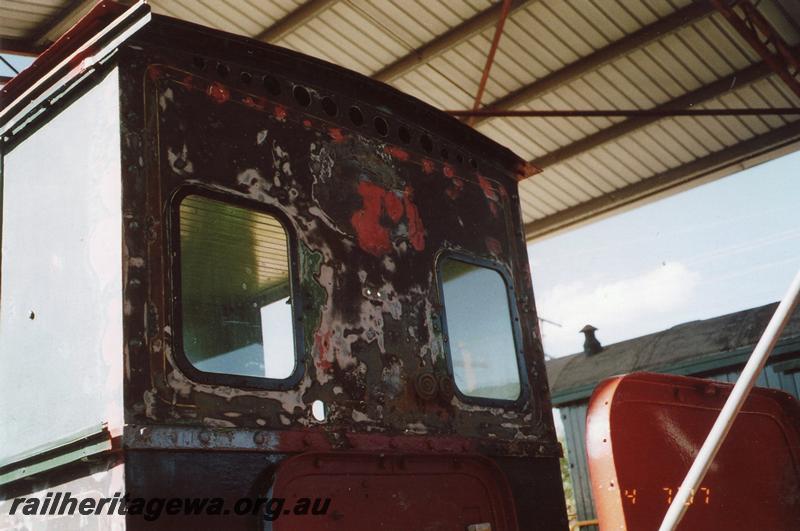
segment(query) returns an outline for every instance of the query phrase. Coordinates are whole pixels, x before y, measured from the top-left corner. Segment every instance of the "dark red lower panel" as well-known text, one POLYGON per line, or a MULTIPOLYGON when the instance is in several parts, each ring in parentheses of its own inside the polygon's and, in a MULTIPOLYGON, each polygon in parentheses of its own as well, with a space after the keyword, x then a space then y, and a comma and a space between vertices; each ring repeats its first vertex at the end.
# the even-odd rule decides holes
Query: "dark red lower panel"
POLYGON ((302 529, 306 531, 412 530, 425 531, 466 531, 471 525, 490 524, 492 531, 518 530, 512 495, 504 476, 489 459, 471 455, 384 455, 349 453, 312 453, 293 457, 281 464, 277 471, 272 496, 295 500, 312 493, 315 498, 330 498, 330 504, 325 515, 293 515, 293 507, 284 507, 284 514, 272 524, 275 531, 302 529))

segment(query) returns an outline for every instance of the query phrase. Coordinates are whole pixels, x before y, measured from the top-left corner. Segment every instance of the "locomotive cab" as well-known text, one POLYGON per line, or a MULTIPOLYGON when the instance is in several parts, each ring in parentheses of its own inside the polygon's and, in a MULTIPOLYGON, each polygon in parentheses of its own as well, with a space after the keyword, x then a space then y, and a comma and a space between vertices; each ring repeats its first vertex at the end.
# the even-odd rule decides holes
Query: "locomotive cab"
MULTIPOLYGON (((39 60, 38 73, 23 75, 6 87, 3 132, 2 304, 0 308, 3 410, 20 416, 1 433, 3 502, 69 489, 73 496, 120 492, 132 499, 222 499, 224 513, 213 517, 227 528, 494 530, 567 528, 559 462, 517 191, 518 181, 530 171, 518 157, 453 118, 387 86, 332 65, 290 51, 149 13, 145 5, 125 12, 109 2, 97 8, 39 60)), ((156 516, 97 512, 98 526, 154 527, 192 524, 201 516, 163 510, 156 516)))

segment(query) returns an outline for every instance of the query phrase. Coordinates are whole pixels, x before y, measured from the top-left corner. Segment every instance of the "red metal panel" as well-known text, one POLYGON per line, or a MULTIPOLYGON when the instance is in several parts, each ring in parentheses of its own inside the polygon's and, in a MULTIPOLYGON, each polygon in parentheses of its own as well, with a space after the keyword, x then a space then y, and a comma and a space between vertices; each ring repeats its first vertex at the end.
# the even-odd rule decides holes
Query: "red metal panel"
MULTIPOLYGON (((592 396, 587 417, 587 450, 593 492, 602 529, 648 530, 657 528, 733 385, 703 379, 648 373, 635 373, 606 380, 599 385, 592 396)), ((719 530, 795 530, 800 524, 800 406, 789 394, 756 387, 745 404, 703 483, 694 495, 679 530, 719 530)))
POLYGON ((272 496, 291 500, 309 496, 332 499, 327 514, 314 516, 285 514, 273 523, 275 531, 302 529, 306 531, 413 530, 440 531, 464 531, 470 525, 490 523, 492 531, 511 531, 518 530, 512 495, 503 475, 489 459, 475 455, 452 455, 448 456, 416 455, 365 454, 353 453, 311 453, 299 455, 282 463, 277 472, 272 496))
MULTIPOLYGON (((90 38, 101 31, 126 10, 125 6, 115 2, 99 2, 91 10, 44 52, 40 54, 31 66, 25 69, 15 76, 2 88, 0 102, 0 109, 4 108, 11 103, 43 75, 54 68, 76 50, 90 38)), ((86 53, 74 58, 72 67, 77 68, 86 55, 90 54, 95 50, 89 49, 86 53)))

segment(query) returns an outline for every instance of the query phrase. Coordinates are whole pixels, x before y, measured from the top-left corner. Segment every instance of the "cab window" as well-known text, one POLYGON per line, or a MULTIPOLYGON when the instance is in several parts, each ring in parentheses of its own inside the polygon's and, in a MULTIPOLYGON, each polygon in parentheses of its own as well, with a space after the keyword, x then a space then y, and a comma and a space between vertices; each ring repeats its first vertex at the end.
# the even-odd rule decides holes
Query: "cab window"
POLYGON ((289 250, 287 232, 279 219, 273 215, 199 195, 186 195, 179 204, 179 253, 181 334, 183 354, 192 366, 201 372, 272 379, 285 379, 294 373, 297 365, 293 327, 289 250))
POLYGON ((482 399, 515 401, 520 397, 521 387, 519 367, 507 284, 498 270, 462 259, 446 256, 438 262, 444 303, 445 323, 449 361, 457 388, 463 396, 482 399))

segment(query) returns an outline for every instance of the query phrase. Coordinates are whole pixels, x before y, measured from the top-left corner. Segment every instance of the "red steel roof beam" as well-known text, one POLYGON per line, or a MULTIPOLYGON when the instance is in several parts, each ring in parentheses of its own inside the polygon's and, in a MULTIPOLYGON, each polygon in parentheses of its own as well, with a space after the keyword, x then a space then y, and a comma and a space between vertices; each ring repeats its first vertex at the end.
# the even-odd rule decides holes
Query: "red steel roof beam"
MULTIPOLYGON (((512 0, 504 0, 502 10, 496 26, 495 32, 482 75, 478 90, 473 107, 474 111, 479 109, 485 88, 494 59, 495 54, 499 44, 500 39, 502 35, 505 21, 507 18, 511 8, 512 0)), ((472 125, 476 117, 470 117, 468 123, 472 125)))
POLYGON ((731 25, 752 47, 797 96, 800 97, 800 61, 791 48, 770 23, 749 0, 711 0, 712 3, 731 25))

